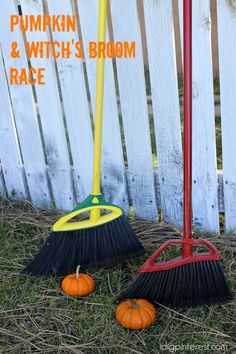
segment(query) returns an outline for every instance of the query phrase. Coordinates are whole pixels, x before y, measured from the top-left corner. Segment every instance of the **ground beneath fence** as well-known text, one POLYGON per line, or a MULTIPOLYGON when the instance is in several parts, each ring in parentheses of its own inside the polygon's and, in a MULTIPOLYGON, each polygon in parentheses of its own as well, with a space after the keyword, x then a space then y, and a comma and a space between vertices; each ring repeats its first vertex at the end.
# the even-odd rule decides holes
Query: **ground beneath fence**
MULTIPOLYGON (((91 273, 95 280, 96 288, 95 292, 88 297, 79 300, 66 297, 61 289, 61 278, 39 278, 22 275, 21 270, 26 263, 36 252, 48 234, 48 229, 60 215, 56 210, 36 209, 30 203, 18 203, 1 200, 0 205, 0 309, 0 353, 48 353, 125 354, 138 353, 136 354, 167 353, 175 352, 182 353, 233 353, 236 349, 234 342, 236 323, 236 312, 235 303, 211 307, 206 306, 182 312, 178 312, 164 308, 158 309, 158 318, 156 322, 151 328, 138 332, 132 332, 124 329, 116 323, 114 315, 116 306, 115 299, 122 289, 134 279, 146 257, 141 258, 107 269, 101 270, 91 273), (185 347, 189 345, 195 345, 194 351, 185 347), (206 350, 200 349, 203 344, 206 350)), ((149 222, 130 220, 131 224, 150 255, 158 246, 169 238, 180 237, 178 230, 166 225, 149 222)), ((229 238, 218 236, 207 235, 208 239, 212 240, 222 254, 225 272, 232 288, 235 289, 236 281, 236 266, 235 262, 236 242, 233 237, 229 238)))

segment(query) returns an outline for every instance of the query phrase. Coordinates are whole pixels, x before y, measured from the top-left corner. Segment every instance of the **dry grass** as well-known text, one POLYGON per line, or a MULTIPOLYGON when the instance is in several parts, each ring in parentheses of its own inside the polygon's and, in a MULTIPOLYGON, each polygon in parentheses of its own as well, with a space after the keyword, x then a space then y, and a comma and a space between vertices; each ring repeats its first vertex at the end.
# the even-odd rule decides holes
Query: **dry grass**
MULTIPOLYGON (((138 332, 132 332, 124 329, 117 324, 114 317, 116 295, 120 292, 123 287, 135 277, 144 259, 137 259, 125 264, 108 269, 93 272, 96 284, 96 291, 89 297, 82 299, 73 299, 64 295, 60 288, 61 278, 40 278, 23 275, 20 272, 27 260, 33 256, 48 234, 48 229, 59 216, 58 211, 34 208, 28 203, 13 203, 1 200, 0 209, 1 218, 0 223, 0 286, 1 290, 0 331, 0 353, 83 353, 90 354, 167 353, 174 352, 172 345, 209 345, 205 351, 197 349, 190 351, 186 349, 175 351, 179 353, 235 353, 234 340, 236 324, 235 313, 235 303, 212 307, 207 306, 182 312, 177 312, 164 308, 160 308, 157 322, 151 328, 138 332), (169 350, 160 349, 161 345, 169 345, 169 350)), ((165 240, 172 237, 180 237, 179 232, 171 227, 150 222, 131 221, 132 225, 150 253, 165 240)), ((235 288, 235 258, 236 244, 235 239, 208 235, 208 239, 212 239, 224 258, 224 267, 232 288, 235 288)))

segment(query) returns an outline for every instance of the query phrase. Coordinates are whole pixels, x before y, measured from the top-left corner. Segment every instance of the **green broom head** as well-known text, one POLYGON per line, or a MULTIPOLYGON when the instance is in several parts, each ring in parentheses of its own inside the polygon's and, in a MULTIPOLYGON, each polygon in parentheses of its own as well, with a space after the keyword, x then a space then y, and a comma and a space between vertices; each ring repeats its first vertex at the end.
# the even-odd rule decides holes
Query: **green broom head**
POLYGON ((52 230, 44 245, 40 251, 31 262, 23 271, 29 274, 36 275, 43 275, 47 276, 52 274, 65 275, 74 272, 78 264, 83 269, 98 268, 124 261, 133 257, 142 255, 146 252, 126 219, 122 209, 105 201, 102 195, 89 195, 87 199, 81 203, 73 210, 68 214, 64 216, 53 225, 52 230), (87 213, 89 214, 89 219, 76 221, 75 218, 87 213))
POLYGON ((224 303, 233 299, 232 294, 227 284, 222 267, 220 263, 221 257, 216 248, 207 240, 201 238, 197 240, 193 240, 188 244, 181 240, 170 240, 164 243, 147 261, 140 269, 140 273, 133 285, 120 296, 118 300, 143 298, 157 305, 163 305, 172 308, 184 308, 193 307, 199 305, 207 305, 224 303), (165 249, 173 244, 178 246, 182 245, 182 256, 175 259, 157 262, 157 260, 165 249), (208 248, 209 252, 205 253, 193 253, 193 246, 199 246, 204 245, 208 248))

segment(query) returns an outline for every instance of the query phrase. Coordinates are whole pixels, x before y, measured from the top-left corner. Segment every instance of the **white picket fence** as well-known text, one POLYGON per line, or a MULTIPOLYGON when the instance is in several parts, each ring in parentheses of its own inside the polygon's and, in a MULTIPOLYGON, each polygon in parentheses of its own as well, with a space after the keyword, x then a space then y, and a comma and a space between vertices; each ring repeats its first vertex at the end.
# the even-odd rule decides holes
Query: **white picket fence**
MULTIPOLYGON (((25 39, 21 31, 10 32, 10 15, 18 14, 20 4, 23 14, 42 15, 45 10, 45 0, 0 0, 1 51, 0 70, 0 157, 1 163, 0 194, 19 199, 31 199, 34 204, 40 206, 55 206, 60 209, 69 210, 91 192, 93 149, 93 138, 92 117, 94 111, 95 91, 96 61, 85 56, 85 60, 75 58, 54 60, 50 59, 31 59, 32 67, 46 67, 45 86, 35 85, 35 93, 30 86, 9 85, 9 71, 12 66, 20 69, 29 65, 25 50, 25 41, 51 41, 50 32, 26 32, 25 39), (21 59, 11 59, 11 41, 18 41, 21 54, 21 59)), ((154 169, 150 133, 150 117, 147 100, 140 25, 136 0, 109 0, 114 41, 136 41, 137 54, 135 59, 117 59, 115 65, 110 58, 106 60, 106 69, 103 141, 102 188, 107 200, 119 205, 128 213, 131 205, 138 218, 159 220, 161 214, 165 222, 182 226, 182 148, 180 110, 177 79, 172 0, 143 0, 146 37, 147 42, 158 167, 154 169), (125 163, 124 152, 127 159, 125 163)), ((217 0, 221 95, 221 112, 223 155, 223 171, 217 171, 211 37, 210 0, 193 0, 193 7, 193 159, 193 216, 197 229, 219 232, 219 212, 224 212, 226 232, 236 231, 236 160, 234 156, 236 136, 236 2, 232 0, 217 0)), ((46 8, 49 13, 71 15, 78 11, 81 33, 56 32, 52 34, 54 40, 63 41, 78 40, 81 35, 85 49, 89 41, 97 40, 97 22, 98 0, 47 0, 46 8)), ((180 23, 182 24, 182 0, 179 0, 180 23)))

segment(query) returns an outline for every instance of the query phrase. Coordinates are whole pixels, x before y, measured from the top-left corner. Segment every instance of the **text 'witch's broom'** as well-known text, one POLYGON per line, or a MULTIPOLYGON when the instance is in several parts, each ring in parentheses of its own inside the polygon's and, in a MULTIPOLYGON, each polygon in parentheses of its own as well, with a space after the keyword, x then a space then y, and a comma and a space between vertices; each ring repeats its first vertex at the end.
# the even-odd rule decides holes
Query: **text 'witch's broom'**
MULTIPOLYGON (((43 247, 33 260, 23 271, 27 273, 37 275, 48 275, 53 274, 64 275, 73 272, 79 263, 82 269, 101 267, 126 260, 132 257, 142 255, 145 253, 144 249, 128 223, 125 217, 122 209, 105 201, 102 196, 100 188, 101 170, 102 126, 104 86, 104 74, 105 58, 98 58, 97 63, 96 106, 94 144, 94 159, 93 188, 92 193, 85 201, 80 204, 71 212, 60 219, 53 225, 51 234, 43 247), (89 220, 73 222, 72 219, 88 211, 90 215, 89 220), (102 215, 102 210, 108 213, 102 215)), ((98 42, 105 42, 106 38, 107 6, 107 0, 99 0, 98 42)))
POLYGON ((232 299, 232 295, 230 290, 227 285, 223 270, 220 263, 221 257, 216 248, 208 241, 201 238, 197 240, 192 240, 192 4, 191 0, 184 0, 184 231, 182 240, 170 240, 163 244, 148 260, 140 269, 140 274, 130 289, 126 291, 120 296, 119 300, 131 298, 142 298, 154 303, 158 303, 168 307, 181 308, 205 304, 210 304, 226 302, 232 299), (182 254, 179 258, 163 262, 157 260, 162 255, 164 250, 172 245, 181 246, 182 254), (204 246, 208 248, 209 252, 203 253, 194 253, 193 247, 204 246))

